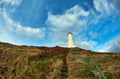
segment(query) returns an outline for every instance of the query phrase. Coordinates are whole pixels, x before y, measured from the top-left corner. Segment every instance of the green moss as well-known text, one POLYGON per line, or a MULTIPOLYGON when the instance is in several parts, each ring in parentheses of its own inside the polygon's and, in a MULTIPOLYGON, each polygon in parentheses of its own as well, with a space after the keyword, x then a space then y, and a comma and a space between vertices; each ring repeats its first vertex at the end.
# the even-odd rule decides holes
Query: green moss
POLYGON ((4 74, 4 70, 2 69, 0 69, 0 75, 3 75, 4 74))
POLYGON ((95 77, 94 73, 92 72, 92 68, 87 66, 85 68, 81 73, 82 77, 88 78, 91 77, 93 77, 91 78, 95 77))
POLYGON ((110 72, 104 72, 105 77, 108 79, 112 79, 113 78, 113 74, 110 72))
POLYGON ((94 73, 93 72, 89 70, 90 71, 86 70, 81 72, 82 76, 87 78, 91 77, 95 77, 94 73))
POLYGON ((24 52, 24 51, 20 49, 16 49, 16 51, 15 49, 16 53, 20 53, 24 52))

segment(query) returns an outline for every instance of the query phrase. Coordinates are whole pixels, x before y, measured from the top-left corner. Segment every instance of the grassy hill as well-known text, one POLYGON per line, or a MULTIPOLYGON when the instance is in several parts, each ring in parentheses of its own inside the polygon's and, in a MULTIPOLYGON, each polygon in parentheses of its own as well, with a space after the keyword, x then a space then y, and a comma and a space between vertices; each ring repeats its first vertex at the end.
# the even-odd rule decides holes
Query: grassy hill
MULTIPOLYGON (((70 49, 56 46, 57 47, 43 47, 25 46, 18 46, 6 43, 0 43, 0 79, 99 79, 100 74, 99 73, 94 65, 90 64, 90 62, 92 62, 96 64, 101 70, 102 74, 108 79, 120 79, 120 54, 118 53, 101 53, 93 52, 88 50, 84 50, 79 48, 70 49), (90 61, 85 61, 84 59, 88 60, 90 61)), ((104 79, 103 77, 102 79, 104 79)))

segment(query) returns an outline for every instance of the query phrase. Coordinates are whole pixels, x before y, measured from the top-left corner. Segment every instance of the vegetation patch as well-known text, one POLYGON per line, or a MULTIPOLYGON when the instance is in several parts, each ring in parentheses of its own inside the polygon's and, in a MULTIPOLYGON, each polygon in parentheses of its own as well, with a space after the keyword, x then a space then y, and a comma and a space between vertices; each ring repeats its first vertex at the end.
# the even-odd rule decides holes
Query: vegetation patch
POLYGON ((104 72, 105 77, 108 79, 112 79, 113 78, 113 74, 110 72, 104 72))
POLYGON ((81 76, 86 78, 93 77, 91 78, 95 77, 95 76, 90 67, 86 66, 88 67, 84 67, 86 68, 81 72, 81 76))

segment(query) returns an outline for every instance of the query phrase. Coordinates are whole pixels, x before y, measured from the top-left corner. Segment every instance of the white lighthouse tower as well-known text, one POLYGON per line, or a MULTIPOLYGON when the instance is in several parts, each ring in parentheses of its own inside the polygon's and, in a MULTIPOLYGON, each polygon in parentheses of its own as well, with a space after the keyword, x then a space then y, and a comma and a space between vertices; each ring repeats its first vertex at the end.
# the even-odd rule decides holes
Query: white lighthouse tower
POLYGON ((70 31, 68 34, 68 48, 74 48, 75 47, 73 41, 72 33, 70 31))

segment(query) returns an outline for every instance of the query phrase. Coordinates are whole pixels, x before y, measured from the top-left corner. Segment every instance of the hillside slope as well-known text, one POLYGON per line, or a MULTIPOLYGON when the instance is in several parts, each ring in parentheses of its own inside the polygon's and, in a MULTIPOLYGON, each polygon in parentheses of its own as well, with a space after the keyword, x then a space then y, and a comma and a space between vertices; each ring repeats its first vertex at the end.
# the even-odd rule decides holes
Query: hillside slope
POLYGON ((60 47, 43 47, 25 46, 18 46, 5 43, 0 43, 0 79, 98 79, 99 77, 99 73, 93 65, 89 64, 91 62, 87 62, 80 58, 83 58, 88 59, 88 60, 93 62, 99 66, 101 70, 103 75, 108 79, 120 79, 120 54, 106 53, 96 53, 91 51, 85 50, 78 48, 71 49, 60 47))

